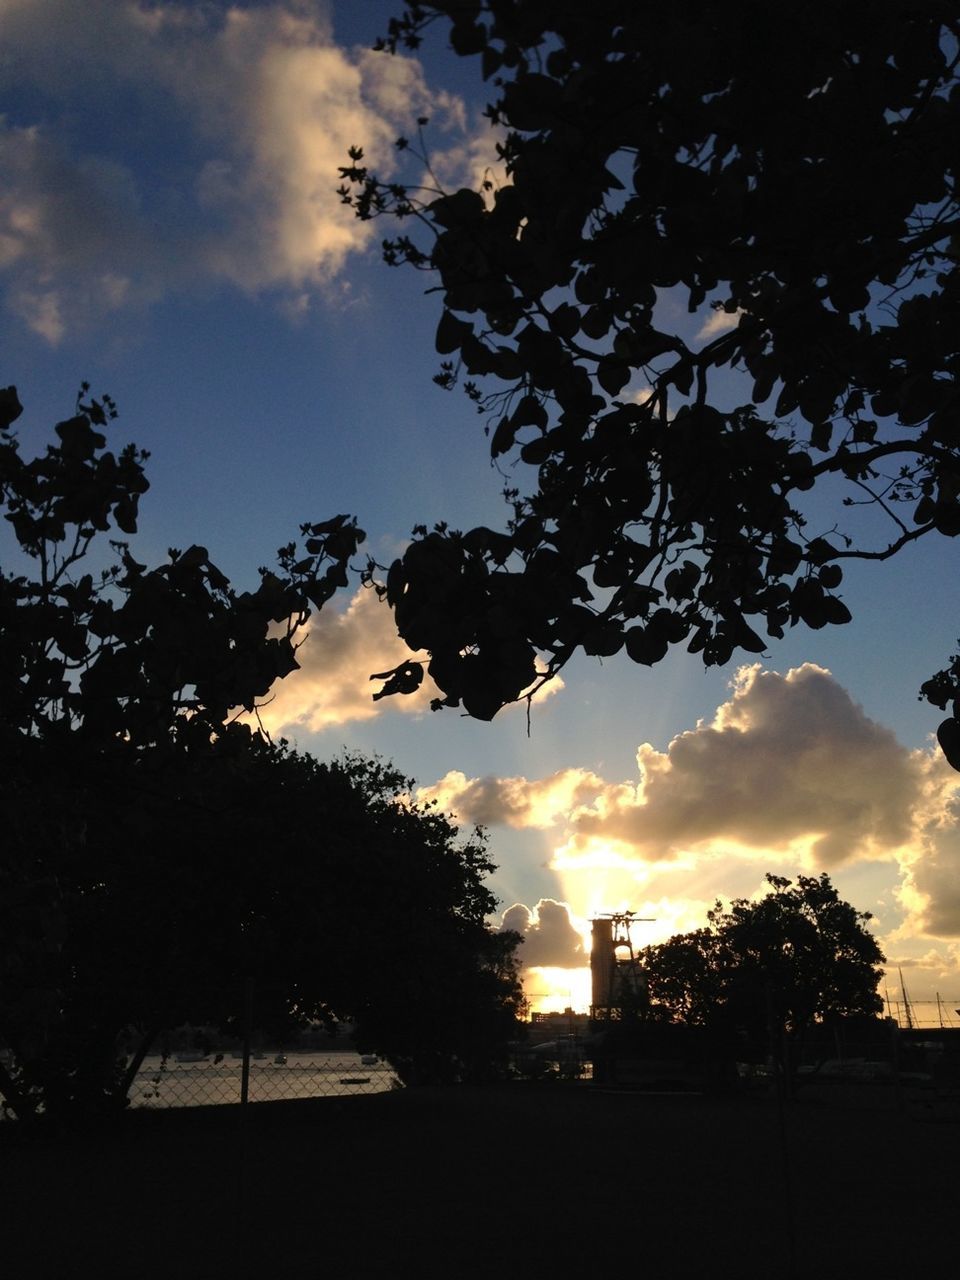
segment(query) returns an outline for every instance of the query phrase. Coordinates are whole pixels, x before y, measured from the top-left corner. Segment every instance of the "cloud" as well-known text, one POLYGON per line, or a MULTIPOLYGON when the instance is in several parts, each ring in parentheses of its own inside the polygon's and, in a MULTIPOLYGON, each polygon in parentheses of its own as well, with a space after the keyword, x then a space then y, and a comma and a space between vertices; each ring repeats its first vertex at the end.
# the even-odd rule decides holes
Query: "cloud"
POLYGON ((639 783, 632 794, 621 787, 599 797, 594 811, 576 817, 573 844, 601 839, 625 846, 633 856, 656 861, 689 849, 726 842, 750 849, 799 852, 814 866, 828 868, 862 857, 892 857, 913 835, 912 815, 922 796, 923 772, 918 758, 898 743, 893 733, 870 719, 826 670, 807 663, 784 676, 755 666, 742 668, 733 682, 733 697, 719 708, 712 723, 678 735, 663 754, 647 743, 638 748, 639 783))
POLYGON ((583 913, 627 907, 658 917, 659 926, 686 929, 712 896, 730 897, 762 890, 761 871, 827 870, 833 875, 871 863, 890 877, 885 883, 899 907, 901 924, 883 940, 888 953, 920 938, 960 939, 960 779, 937 750, 909 751, 888 729, 869 718, 828 671, 811 663, 782 674, 752 666, 742 668, 731 683, 731 695, 710 720, 676 736, 663 753, 646 742, 637 751, 638 776, 610 781, 587 769, 565 769, 540 779, 488 776, 474 779, 454 770, 418 794, 467 821, 547 831, 554 849, 549 868, 560 875, 564 895, 583 913), (689 905, 682 922, 672 920, 676 903, 689 905), (690 877, 696 876, 696 894, 689 896, 690 877))
POLYGON ((893 936, 894 941, 919 934, 940 938, 960 938, 960 797, 957 776, 935 752, 928 759, 928 797, 915 844, 901 858, 903 877, 897 896, 906 913, 905 921, 893 936))
POLYGON ((923 760, 900 745, 891 731, 870 720, 828 672, 810 663, 782 675, 753 666, 742 668, 733 682, 732 698, 720 707, 712 722, 678 735, 663 754, 645 743, 638 750, 639 779, 610 782, 585 769, 565 769, 542 779, 484 777, 469 779, 455 770, 421 793, 465 820, 516 827, 561 827, 566 840, 560 857, 566 870, 581 862, 615 864, 672 860, 688 852, 735 848, 800 857, 814 866, 830 868, 857 858, 890 858, 913 837, 915 812, 926 794, 923 760))
POLYGON ((572 923, 568 905, 548 898, 541 898, 532 910, 523 904, 514 904, 503 913, 501 930, 512 930, 524 936, 524 943, 519 952, 520 960, 525 968, 542 967, 579 968, 587 962, 587 954, 581 935, 572 923))
MULTIPOLYGON (((942 991, 960 976, 960 780, 932 741, 928 750, 907 750, 890 730, 872 720, 826 669, 808 663, 782 674, 753 665, 739 669, 728 697, 712 718, 675 737, 664 752, 645 742, 637 750, 637 776, 613 781, 587 769, 568 768, 540 778, 486 776, 473 778, 454 770, 417 794, 467 822, 543 831, 553 851, 547 867, 559 877, 561 895, 585 919, 600 911, 630 909, 653 921, 643 927, 643 944, 700 926, 713 900, 765 893, 764 871, 792 876, 827 869, 841 893, 859 908, 876 912, 882 950, 909 966, 942 991)), ((516 904, 507 915, 525 933, 534 912, 516 904)))
POLYGON ((387 708, 406 713, 422 713, 438 693, 427 675, 416 694, 393 696, 374 703, 372 695, 383 682, 371 682, 370 674, 416 658, 396 633, 392 612, 370 589, 360 588, 343 611, 328 607, 310 620, 297 653, 300 669, 275 685, 272 698, 260 711, 260 718, 268 731, 275 735, 300 728, 317 733, 331 726, 372 719, 387 708))
MULTIPOLYGON (((425 671, 421 687, 411 695, 395 694, 374 702, 373 695, 383 686, 383 680, 371 680, 371 673, 385 671, 406 662, 420 661, 427 665, 430 655, 411 651, 397 633, 391 608, 379 600, 374 590, 360 587, 344 609, 331 605, 312 617, 301 633, 297 657, 300 668, 273 686, 270 697, 259 710, 260 721, 273 736, 299 729, 316 733, 337 725, 369 720, 390 710, 414 715, 429 710, 431 700, 443 696, 425 671)), ((454 794, 455 786, 444 788, 439 785, 419 791, 418 800, 435 800, 448 812, 447 797, 454 794)), ((554 680, 535 696, 538 703, 562 687, 562 681, 554 680)), ((471 822, 487 821, 463 812, 461 820, 471 822)), ((525 710, 523 702, 514 705, 525 710)))
POLYGON ((423 803, 435 801, 443 811, 457 815, 462 822, 485 825, 503 824, 516 828, 549 828, 565 820, 572 811, 595 801, 597 796, 609 786, 595 774, 581 769, 571 768, 559 771, 543 779, 531 781, 521 777, 468 779, 461 771, 451 771, 435 784, 418 790, 418 799, 423 803))
POLYGON ((336 196, 337 170, 351 145, 361 145, 371 166, 388 175, 394 164, 393 140, 421 114, 431 115, 442 129, 463 125, 463 107, 454 96, 430 91, 417 60, 335 45, 327 5, 316 0, 293 0, 222 6, 171 3, 154 6, 126 0, 4 0, 4 38, 18 54, 0 64, 0 90, 19 106, 16 120, 0 118, 0 162, 6 179, 0 197, 0 267, 6 278, 7 306, 30 328, 54 344, 72 328, 121 307, 149 304, 167 293, 211 282, 251 292, 274 291, 297 313, 312 290, 323 290, 373 233, 336 196))
POLYGON ((739 309, 733 312, 728 312, 721 308, 713 308, 696 335, 697 340, 708 341, 738 326, 742 313, 739 309))
POLYGON ((904 986, 916 1024, 920 1026, 956 1025, 960 987, 960 945, 937 946, 920 952, 919 945, 894 951, 882 938, 881 943, 888 958, 880 992, 889 1002, 888 1013, 903 1015, 904 986))

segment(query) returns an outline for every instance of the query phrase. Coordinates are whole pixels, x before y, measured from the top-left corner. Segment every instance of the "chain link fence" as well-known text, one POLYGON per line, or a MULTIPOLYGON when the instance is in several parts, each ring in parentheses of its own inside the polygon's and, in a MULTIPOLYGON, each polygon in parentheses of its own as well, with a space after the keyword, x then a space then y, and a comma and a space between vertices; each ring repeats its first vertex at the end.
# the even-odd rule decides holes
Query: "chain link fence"
MULTIPOLYGON (((146 1055, 127 1089, 126 1104, 129 1108, 156 1110, 315 1098, 359 1096, 377 1094, 403 1087, 396 1073, 388 1063, 375 1056, 344 1049, 306 1050, 271 1052, 251 1052, 245 1063, 243 1052, 173 1051, 146 1055)), ((4 1073, 0 1073, 0 1120, 14 1119, 15 1110, 1 1088, 4 1073)), ((15 1063, 10 1052, 0 1050, 0 1063, 16 1076, 15 1063)))
POLYGON ((346 1051, 328 1052, 255 1053, 250 1057, 244 1090, 244 1064, 242 1054, 175 1054, 165 1057, 158 1055, 146 1057, 128 1093, 129 1107, 156 1109, 197 1106, 236 1104, 244 1100, 255 1102, 381 1093, 401 1086, 393 1068, 376 1058, 346 1051))

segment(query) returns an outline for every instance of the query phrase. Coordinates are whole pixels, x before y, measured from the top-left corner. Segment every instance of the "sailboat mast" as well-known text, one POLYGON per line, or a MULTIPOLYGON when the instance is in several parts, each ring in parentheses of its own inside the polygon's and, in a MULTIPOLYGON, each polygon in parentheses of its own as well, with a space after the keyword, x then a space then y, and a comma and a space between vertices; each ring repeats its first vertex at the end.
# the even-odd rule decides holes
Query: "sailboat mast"
POLYGON ((902 974, 902 970, 898 965, 898 971, 903 999, 907 1029, 914 1030, 915 1026, 911 1007, 904 983, 902 974))

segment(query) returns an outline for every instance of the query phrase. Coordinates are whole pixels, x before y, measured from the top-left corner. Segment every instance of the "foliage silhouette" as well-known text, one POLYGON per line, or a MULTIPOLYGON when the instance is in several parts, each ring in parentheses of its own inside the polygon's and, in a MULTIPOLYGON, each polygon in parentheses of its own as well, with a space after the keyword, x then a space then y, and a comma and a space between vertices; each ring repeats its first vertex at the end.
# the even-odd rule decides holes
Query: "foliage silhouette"
POLYGON ((771 1055, 791 1068, 797 1064, 805 1036, 812 1024, 857 1015, 877 1015, 884 1008, 877 992, 884 955, 866 926, 871 917, 841 899, 826 873, 816 877, 799 876, 795 882, 768 874, 769 893, 760 900, 735 899, 725 911, 720 901, 708 915, 708 926, 643 949, 640 953, 647 979, 650 1017, 671 1023, 739 1035, 744 1048, 761 1060, 771 1055))
MULTIPOLYGON (((363 220, 387 215, 419 228, 383 242, 386 261, 432 273, 444 301, 436 337, 442 387, 462 383, 488 421, 493 459, 535 467, 531 493, 506 490, 513 511, 504 530, 423 528, 379 584, 410 647, 430 651, 430 673, 449 704, 484 719, 557 673, 576 651, 603 657, 625 649, 632 661, 653 666, 680 643, 710 665, 757 653, 798 623, 817 629, 851 620, 840 589, 845 560, 885 560, 925 535, 960 535, 960 434, 957 393, 960 235, 955 169, 960 151, 960 21, 949 3, 879 9, 869 3, 706 6, 694 0, 638 5, 628 0, 474 0, 407 5, 381 45, 415 49, 430 24, 442 23, 457 54, 479 58, 508 181, 452 192, 380 181, 354 147, 339 192, 363 220), (714 322, 692 343, 671 332, 663 296, 696 312, 709 303, 714 322)), ((949 760, 960 767, 960 657, 922 687, 922 697, 953 714, 940 735, 949 760)), ((404 692, 416 676, 410 665, 385 692, 404 692)))
POLYGON ((79 398, 75 415, 56 428, 57 441, 27 461, 11 428, 21 409, 13 387, 0 394, 0 500, 19 544, 21 564, 0 574, 0 796, 6 820, 0 872, 0 1040, 13 1054, 13 1067, 0 1064, 0 1092, 18 1114, 96 1111, 123 1101, 134 1061, 159 1031, 189 1020, 237 1028, 248 983, 255 981, 259 1026, 279 1031, 316 1020, 354 1019, 363 1043, 396 1062, 407 1078, 445 1078, 495 1069, 520 996, 513 956, 516 935, 495 935, 483 922, 496 903, 484 880, 492 869, 480 831, 463 840, 447 817, 409 802, 412 783, 391 767, 355 756, 325 766, 237 720, 236 708, 254 709, 276 680, 296 668, 296 633, 342 582, 363 533, 346 516, 302 527, 306 548, 282 547, 277 572, 261 570, 258 590, 237 593, 200 546, 170 553, 168 562, 151 571, 135 560, 126 541, 113 542, 117 560, 94 577, 98 535, 135 534, 146 456, 130 445, 117 456, 106 449, 105 429, 116 413, 109 399, 79 398))
POLYGON ((232 711, 253 711, 275 681, 297 668, 295 638, 311 614, 347 583, 347 566, 365 535, 347 515, 300 527, 306 547, 292 543, 279 550, 277 572, 262 568, 257 591, 237 593, 201 546, 169 550, 169 562, 151 570, 135 560, 126 541, 111 541, 116 561, 101 570, 98 580, 81 568, 99 534, 136 533, 139 498, 148 488, 143 466, 149 456, 130 444, 115 457, 102 431, 117 414, 111 400, 88 398, 83 386, 73 417, 56 425, 57 442, 27 461, 11 428, 22 410, 14 387, 0 392, 0 495, 28 572, 0 575, 0 730, 3 734, 76 735, 91 747, 124 739, 134 748, 159 750, 204 745, 211 736, 250 734, 243 723, 225 724, 232 711))

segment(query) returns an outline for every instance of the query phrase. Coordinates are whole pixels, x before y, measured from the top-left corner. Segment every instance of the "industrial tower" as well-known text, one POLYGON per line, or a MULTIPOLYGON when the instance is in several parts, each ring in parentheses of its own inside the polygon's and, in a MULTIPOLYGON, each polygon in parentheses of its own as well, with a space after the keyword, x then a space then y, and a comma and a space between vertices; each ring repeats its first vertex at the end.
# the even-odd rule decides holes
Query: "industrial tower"
POLYGON ((592 988, 591 1019, 595 1022, 619 1021, 640 1011, 645 1003, 646 993, 646 981, 639 961, 635 955, 630 931, 632 924, 652 919, 638 917, 632 912, 603 913, 592 920, 591 971, 592 988))

